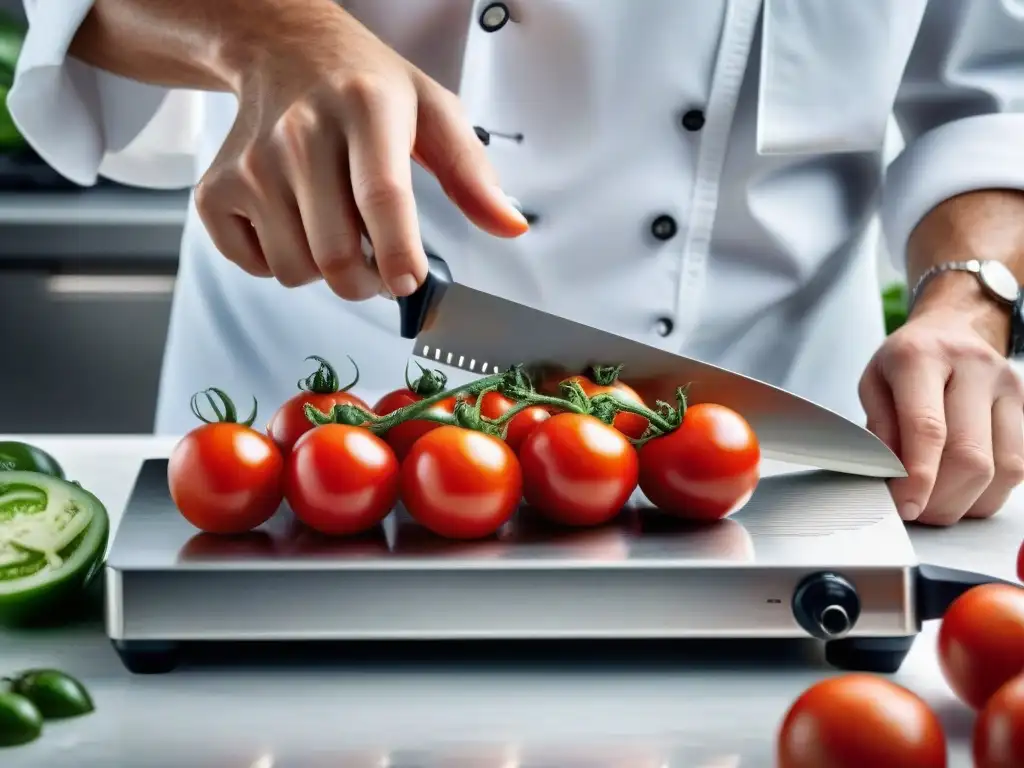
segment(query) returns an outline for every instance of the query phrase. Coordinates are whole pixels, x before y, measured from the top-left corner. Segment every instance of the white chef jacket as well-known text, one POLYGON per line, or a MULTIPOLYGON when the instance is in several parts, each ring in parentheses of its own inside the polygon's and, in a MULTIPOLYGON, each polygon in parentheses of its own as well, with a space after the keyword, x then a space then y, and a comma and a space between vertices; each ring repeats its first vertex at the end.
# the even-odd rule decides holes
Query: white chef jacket
MULTIPOLYGON (((535 221, 527 236, 498 240, 476 229, 449 203, 432 178, 416 169, 415 186, 425 243, 447 261, 458 282, 774 383, 859 420, 856 381, 884 336, 875 261, 880 217, 896 265, 902 264, 908 235, 931 207, 960 192, 995 187, 1024 189, 1024 1, 1004 0, 506 0, 510 21, 489 30, 491 0, 348 0, 342 4, 397 51, 461 97, 472 123, 495 133, 487 149, 505 188, 535 221), (886 170, 884 145, 893 113, 908 145, 886 170)), ((355 358, 362 368, 361 389, 370 399, 400 383, 412 345, 398 336, 396 306, 384 299, 345 304, 320 283, 293 290, 245 274, 217 254, 193 209, 189 209, 163 372, 156 430, 178 434, 194 425, 187 400, 198 389, 217 384, 241 399, 255 394, 267 410, 292 394, 306 354, 355 358)), ((66 58, 67 47, 92 0, 24 0, 31 26, 8 103, 16 123, 36 150, 66 177, 88 186, 101 175, 126 183, 152 187, 189 187, 203 174, 233 122, 236 106, 232 95, 174 92, 129 81, 66 58)))

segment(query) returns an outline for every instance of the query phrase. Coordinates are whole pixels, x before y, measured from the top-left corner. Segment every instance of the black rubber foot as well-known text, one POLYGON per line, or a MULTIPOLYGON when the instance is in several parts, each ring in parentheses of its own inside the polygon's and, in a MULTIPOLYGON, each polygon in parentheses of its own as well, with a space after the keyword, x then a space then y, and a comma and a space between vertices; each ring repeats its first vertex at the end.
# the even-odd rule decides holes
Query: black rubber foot
POLYGON ((123 641, 113 640, 112 644, 127 670, 135 674, 164 674, 172 671, 178 666, 180 659, 180 650, 177 644, 172 642, 146 641, 123 641))
POLYGON ((827 662, 835 668, 845 671, 853 671, 883 674, 891 674, 898 671, 912 647, 917 636, 900 637, 863 638, 859 637, 834 640, 826 643, 825 654, 827 662))

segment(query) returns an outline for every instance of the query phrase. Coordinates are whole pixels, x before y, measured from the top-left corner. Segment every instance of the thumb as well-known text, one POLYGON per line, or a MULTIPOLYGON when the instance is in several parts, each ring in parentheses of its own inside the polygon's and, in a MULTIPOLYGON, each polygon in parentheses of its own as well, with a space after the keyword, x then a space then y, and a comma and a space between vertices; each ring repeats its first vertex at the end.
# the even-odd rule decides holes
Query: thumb
POLYGON ((516 237, 528 231, 529 224, 499 187, 496 174, 480 141, 464 116, 456 97, 432 81, 423 84, 420 90, 419 110, 413 156, 423 167, 435 176, 447 195, 473 223, 488 233, 501 237, 516 237))
POLYGON ((898 418, 892 394, 889 386, 876 364, 871 362, 862 377, 859 386, 859 396, 867 418, 867 428, 873 433, 891 450, 898 455, 900 447, 899 442, 898 418))

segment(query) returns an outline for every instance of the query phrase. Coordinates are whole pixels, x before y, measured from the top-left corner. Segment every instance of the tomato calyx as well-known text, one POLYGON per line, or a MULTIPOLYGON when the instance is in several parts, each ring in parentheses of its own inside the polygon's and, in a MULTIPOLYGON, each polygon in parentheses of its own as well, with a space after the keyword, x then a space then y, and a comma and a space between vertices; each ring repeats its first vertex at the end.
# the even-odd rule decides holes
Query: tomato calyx
POLYGON ((254 396, 251 413, 243 420, 239 420, 237 408, 230 397, 223 390, 212 387, 193 394, 190 401, 190 408, 193 414, 197 419, 205 424, 224 423, 238 424, 245 427, 251 427, 255 421, 257 415, 258 403, 254 396), (211 419, 204 415, 200 406, 203 399, 215 416, 211 419))
POLYGON ((586 376, 597 385, 604 387, 610 387, 615 385, 618 380, 624 365, 618 365, 614 366, 606 365, 592 365, 587 371, 586 376))
POLYGON ((416 361, 417 366, 420 370, 420 375, 414 380, 410 380, 408 364, 405 373, 405 382, 409 391, 422 398, 428 398, 438 394, 444 392, 447 385, 448 377, 441 371, 427 369, 416 361))
POLYGON ((313 361, 318 364, 318 368, 308 376, 298 381, 297 386, 300 391, 325 395, 349 391, 358 383, 360 374, 359 369, 355 362, 350 356, 346 356, 354 369, 354 379, 342 388, 337 370, 325 359, 319 356, 313 355, 304 359, 308 361, 313 361))

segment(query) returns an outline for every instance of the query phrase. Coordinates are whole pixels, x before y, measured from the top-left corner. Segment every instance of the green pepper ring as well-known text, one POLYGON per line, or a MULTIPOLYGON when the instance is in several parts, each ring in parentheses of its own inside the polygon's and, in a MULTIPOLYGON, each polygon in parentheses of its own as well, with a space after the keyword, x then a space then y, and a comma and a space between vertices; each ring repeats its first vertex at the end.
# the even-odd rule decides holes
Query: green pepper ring
MULTIPOLYGON (((60 554, 66 559, 56 571, 46 568, 23 577, 0 578, 0 624, 17 625, 57 622, 87 601, 86 588, 102 568, 109 536, 109 519, 105 507, 95 496, 79 486, 51 476, 35 472, 0 472, 0 496, 6 487, 27 486, 45 492, 49 501, 56 492, 72 499, 89 510, 91 517, 84 531, 60 554)), ((3 508, 0 506, 0 534, 3 529, 3 508)))

